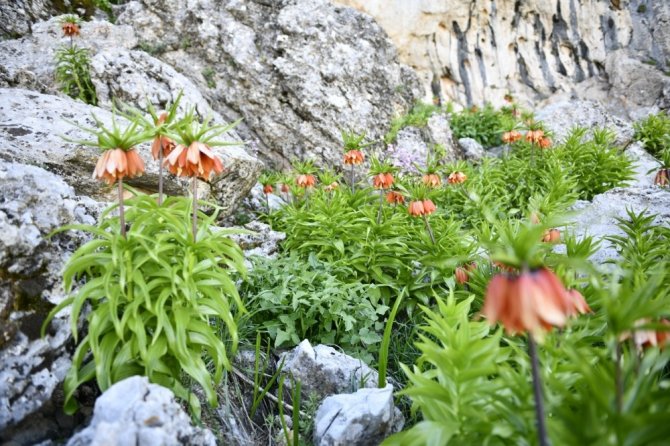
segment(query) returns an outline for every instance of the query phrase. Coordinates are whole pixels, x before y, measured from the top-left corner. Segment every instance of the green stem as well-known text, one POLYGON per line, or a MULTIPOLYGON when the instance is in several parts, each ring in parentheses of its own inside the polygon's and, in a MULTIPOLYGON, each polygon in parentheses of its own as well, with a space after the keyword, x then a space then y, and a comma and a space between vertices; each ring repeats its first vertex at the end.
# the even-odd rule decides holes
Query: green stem
POLYGON ((125 215, 124 208, 123 185, 123 179, 119 177, 118 184, 118 190, 119 212, 120 225, 121 233, 122 237, 126 238, 126 234, 125 215))
POLYGON ((164 170, 163 161, 163 144, 162 139, 163 138, 159 137, 160 142, 159 153, 159 194, 158 201, 159 207, 163 202, 163 168, 164 170))
POLYGON ((380 199, 377 217, 377 222, 376 220, 377 225, 379 225, 381 221, 382 212, 383 206, 384 194, 384 190, 382 189, 380 189, 380 199))
POLYGON ((352 194, 355 190, 355 182, 354 184, 355 179, 355 175, 354 164, 350 165, 350 181, 352 194))
POLYGON ((616 353, 615 376, 615 382, 616 408, 618 413, 622 413, 623 401, 623 390, 622 367, 622 349, 621 344, 617 341, 616 348, 616 353))
POLYGON ((531 361, 532 375, 535 406, 535 411, 537 424, 539 445, 542 446, 549 446, 545 421, 544 407, 542 393, 542 386, 539 368, 539 363, 536 344, 531 334, 528 334, 528 342, 529 354, 531 361))
POLYGON ((423 215, 423 217, 427 231, 433 244, 435 245, 436 243, 434 235, 431 227, 427 217, 426 215, 423 215))
POLYGON ((197 200, 197 177, 194 176, 192 179, 192 185, 193 203, 192 222, 192 226, 193 242, 196 243, 197 229, 197 211, 198 207, 197 200))

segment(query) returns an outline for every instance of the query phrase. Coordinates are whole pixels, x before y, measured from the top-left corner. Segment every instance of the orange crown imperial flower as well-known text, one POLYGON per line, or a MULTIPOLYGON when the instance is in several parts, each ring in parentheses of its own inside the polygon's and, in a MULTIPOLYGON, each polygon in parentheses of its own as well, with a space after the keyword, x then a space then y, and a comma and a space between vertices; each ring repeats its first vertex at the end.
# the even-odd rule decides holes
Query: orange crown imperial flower
POLYGON ((310 174, 300 174, 296 179, 296 184, 300 187, 305 188, 312 187, 316 184, 316 180, 314 176, 310 174))
MULTIPOLYGON (((638 349, 644 349, 652 347, 664 347, 666 343, 670 343, 670 331, 663 330, 643 329, 637 329, 633 331, 633 340, 638 349)), ((641 319, 635 322, 635 326, 642 326, 651 322, 649 319, 641 319)), ((621 335, 619 340, 623 341, 632 337, 630 332, 626 332, 621 335)), ((670 326, 670 321, 661 318, 660 323, 666 326, 670 326)))
POLYGON ((546 243, 558 243, 560 240, 560 231, 557 229, 553 228, 551 229, 546 231, 542 237, 542 241, 546 243))
POLYGON ((68 37, 72 37, 79 36, 80 34, 80 28, 78 24, 77 23, 69 22, 64 22, 61 26, 64 36, 68 37))
POLYGON ((469 278, 469 275, 467 270, 463 267, 457 267, 454 274, 456 282, 462 285, 468 282, 469 278))
POLYGON ((97 163, 92 177, 105 181, 110 185, 120 179, 126 177, 130 178, 141 175, 145 169, 144 162, 135 149, 131 149, 127 151, 119 148, 104 151, 97 163))
POLYGON ((440 176, 434 173, 428 173, 423 176, 422 180, 424 185, 428 186, 433 188, 438 187, 441 185, 441 181, 440 176))
POLYGON ((410 202, 408 207, 408 211, 410 215, 416 217, 421 216, 425 214, 425 211, 423 201, 418 200, 420 201, 414 201, 410 202))
MULTIPOLYGON (((173 151, 176 146, 175 142, 171 139, 165 136, 157 136, 152 143, 151 150, 153 159, 155 160, 159 159, 159 153, 162 146, 163 156, 166 157, 173 151)), ((162 113, 155 124, 161 125, 166 121, 168 116, 167 113, 162 113)))
POLYGON ((405 200, 404 196, 400 193, 396 191, 389 191, 386 196, 386 199, 387 203, 392 204, 403 204, 405 200))
POLYGON ((456 171, 458 172, 453 172, 448 176, 447 181, 450 184, 461 184, 467 180, 467 176, 464 172, 456 171))
POLYGON ((585 299, 581 293, 575 289, 571 289, 566 291, 571 300, 573 305, 573 309, 572 313, 573 315, 591 313, 592 311, 585 299))
POLYGON ((212 173, 218 174, 223 172, 224 168, 220 158, 213 152, 209 146, 198 141, 194 141, 187 147, 179 143, 166 159, 166 163, 170 172, 178 176, 182 176, 191 177, 196 176, 208 181, 212 173))
POLYGON ((553 327, 561 327, 565 325, 567 318, 575 313, 575 305, 572 299, 556 275, 551 271, 545 268, 540 268, 532 271, 525 271, 518 275, 498 274, 490 281, 486 291, 486 297, 482 312, 492 325, 499 321, 503 324, 507 333, 514 334, 524 332, 530 332, 535 335, 539 335, 545 330, 549 330, 553 327))
POLYGON ((660 186, 668 186, 670 183, 670 169, 660 169, 657 173, 654 180, 654 184, 660 186))
POLYGON ((529 130, 526 134, 526 141, 534 143, 540 143, 540 142, 544 136, 544 131, 542 130, 529 130))
POLYGON ((551 139, 547 137, 543 137, 539 140, 538 144, 540 148, 545 149, 551 147, 552 143, 551 139))
POLYGON ((338 189, 339 188, 339 184, 336 182, 332 182, 332 183, 325 187, 324 190, 327 192, 332 192, 338 189))
POLYGON ((429 199, 427 199, 423 200, 424 215, 431 215, 434 211, 435 213, 436 208, 435 204, 429 199))
POLYGON ((267 195, 273 193, 274 190, 272 185, 268 184, 267 184, 263 186, 263 193, 267 195))
POLYGON ((290 190, 289 185, 285 183, 282 183, 280 186, 280 191, 283 193, 288 193, 290 190))
POLYGON ((379 173, 373 177, 373 184, 374 188, 379 189, 387 189, 392 186, 394 182, 394 176, 390 173, 379 173))
POLYGON ((503 133, 502 140, 505 143, 510 144, 518 141, 522 138, 522 134, 515 130, 511 130, 513 131, 505 132, 503 133))
POLYGON ((364 154, 359 150, 350 150, 344 154, 344 165, 361 165, 364 161, 364 154))

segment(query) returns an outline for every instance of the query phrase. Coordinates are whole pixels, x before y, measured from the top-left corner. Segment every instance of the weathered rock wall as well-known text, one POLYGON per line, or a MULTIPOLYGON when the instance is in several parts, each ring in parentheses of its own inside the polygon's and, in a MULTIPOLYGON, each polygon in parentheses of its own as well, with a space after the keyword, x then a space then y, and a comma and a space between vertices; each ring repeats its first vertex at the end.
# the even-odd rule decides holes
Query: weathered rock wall
POLYGON ((314 158, 319 162, 339 163, 342 159, 340 129, 366 131, 371 139, 380 139, 387 130, 392 117, 409 109, 420 94, 418 80, 410 69, 398 63, 395 48, 373 19, 350 8, 335 7, 326 0, 220 0, 142 0, 129 3, 117 23, 133 26, 142 45, 160 49, 158 56, 196 83, 215 109, 228 119, 243 117, 245 122, 237 129, 242 136, 256 142, 260 156, 275 165, 283 165, 295 158, 314 158))
POLYGON ((334 0, 335 3, 352 6, 373 16, 389 35, 398 48, 400 60, 414 68, 421 78, 427 96, 432 97, 431 86, 447 98, 466 105, 488 101, 500 104, 506 91, 530 103, 559 91, 570 91, 573 84, 591 77, 608 77, 613 73, 606 65, 610 52, 625 48, 640 61, 656 65, 667 71, 670 61, 670 2, 659 0, 606 1, 602 0, 438 0, 419 0, 410 2, 401 0, 334 0))

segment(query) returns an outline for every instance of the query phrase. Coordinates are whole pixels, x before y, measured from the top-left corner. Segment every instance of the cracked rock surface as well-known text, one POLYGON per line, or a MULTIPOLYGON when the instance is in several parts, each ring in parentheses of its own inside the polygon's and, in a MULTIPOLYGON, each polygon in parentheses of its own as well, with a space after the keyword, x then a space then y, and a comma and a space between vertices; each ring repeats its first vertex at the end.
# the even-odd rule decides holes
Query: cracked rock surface
POLYGON ((64 317, 56 318, 44 338, 39 337, 40 326, 48 312, 65 298, 60 275, 64 263, 73 251, 86 239, 82 234, 70 231, 46 238, 54 229, 67 224, 93 224, 100 209, 98 204, 89 198, 76 196, 73 189, 55 175, 37 167, 4 161, 0 166, 0 439, 5 429, 21 421, 49 402, 55 389, 62 381, 70 365, 70 357, 67 348, 70 333, 64 317))
POLYGON ((134 376, 114 384, 96 400, 93 417, 89 426, 68 440, 67 446, 124 446, 131 445, 154 446, 215 446, 216 442, 213 433, 206 429, 192 426, 190 417, 186 414, 169 389, 150 383, 146 377, 134 376))

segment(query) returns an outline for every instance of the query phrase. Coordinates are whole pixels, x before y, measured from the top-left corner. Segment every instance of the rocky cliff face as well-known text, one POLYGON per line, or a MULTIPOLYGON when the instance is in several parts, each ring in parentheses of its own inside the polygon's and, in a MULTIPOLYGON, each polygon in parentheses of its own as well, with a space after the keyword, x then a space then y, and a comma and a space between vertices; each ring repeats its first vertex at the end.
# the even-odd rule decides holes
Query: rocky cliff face
POLYGON ((570 91, 573 84, 592 77, 606 78, 612 74, 607 65, 609 53, 624 48, 639 61, 655 65, 666 71, 670 65, 670 2, 643 0, 622 1, 588 0, 469 0, 421 0, 410 2, 399 0, 333 0, 337 3, 352 6, 369 14, 377 20, 397 46, 401 61, 415 67, 421 78, 428 97, 437 93, 464 105, 486 102, 501 103, 505 93, 509 92, 530 102, 544 98, 558 91, 570 91))
POLYGON ((238 130, 242 136, 255 142, 261 157, 277 166, 285 165, 294 158, 314 158, 321 163, 338 163, 342 160, 340 129, 366 131, 371 139, 380 139, 387 130, 392 116, 408 111, 420 94, 418 81, 411 70, 397 62, 395 48, 373 19, 350 8, 335 7, 326 0, 221 0, 142 0, 129 3, 117 22, 134 27, 141 46, 157 48, 158 57, 174 67, 197 84, 217 111, 227 118, 243 117, 244 121, 238 130))

